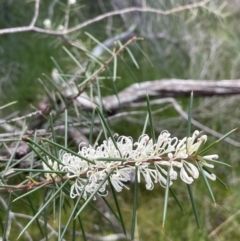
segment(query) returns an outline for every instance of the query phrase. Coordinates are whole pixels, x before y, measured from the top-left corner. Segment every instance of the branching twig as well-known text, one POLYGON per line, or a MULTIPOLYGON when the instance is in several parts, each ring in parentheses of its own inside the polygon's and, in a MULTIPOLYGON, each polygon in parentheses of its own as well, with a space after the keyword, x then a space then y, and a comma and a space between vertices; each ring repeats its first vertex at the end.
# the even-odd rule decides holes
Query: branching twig
MULTIPOLYGON (((23 225, 19 222, 17 221, 16 216, 17 216, 14 212, 10 211, 9 212, 9 221, 11 224, 12 220, 15 222, 16 226, 18 226, 21 231, 23 229, 23 225)), ((0 195, 0 202, 1 202, 3 207, 7 210, 8 208, 8 206, 3 198, 0 195)), ((26 240, 32 241, 32 239, 29 233, 26 230, 25 235, 26 240)), ((7 233, 10 232, 11 232, 11 225, 8 225, 8 229, 7 233)), ((9 235, 10 234, 5 235, 8 237, 9 235)))
POLYGON ((75 100, 93 83, 101 73, 105 71, 106 68, 114 59, 116 57, 129 45, 138 39, 135 36, 132 38, 123 45, 115 52, 112 55, 95 73, 92 77, 85 85, 81 86, 81 87, 77 95, 76 95, 72 98, 70 100, 64 108, 60 111, 59 111, 57 115, 58 115, 64 112, 68 107, 72 105, 75 100))
POLYGON ((68 29, 61 31, 45 29, 34 26, 35 23, 37 19, 38 13, 38 5, 37 5, 40 1, 41 0, 37 0, 36 3, 35 7, 35 11, 33 19, 30 25, 28 26, 18 27, 3 29, 0 30, 0 35, 6 34, 10 34, 22 32, 27 32, 32 31, 45 34, 50 35, 60 36, 72 33, 81 29, 96 22, 100 21, 106 18, 118 15, 120 15, 133 12, 146 12, 164 15, 168 15, 187 10, 196 8, 201 7, 208 3, 211 0, 205 0, 200 2, 174 8, 168 10, 156 9, 147 7, 143 8, 137 7, 132 7, 124 9, 114 11, 103 14, 96 17, 92 19, 86 21, 78 25, 68 29))
POLYGON ((212 238, 216 236, 225 225, 229 225, 229 223, 233 221, 236 217, 240 215, 240 210, 237 211, 232 215, 229 217, 223 222, 212 231, 208 236, 208 238, 212 238))
POLYGON ((38 114, 42 115, 43 113, 42 111, 38 110, 34 112, 32 112, 30 113, 20 117, 16 117, 12 119, 8 120, 0 120, 0 125, 8 123, 16 122, 21 120, 25 120, 26 119, 34 116, 38 114))
MULTIPOLYGON (((0 187, 0 193, 3 192, 13 193, 14 192, 24 190, 31 190, 40 186, 44 187, 45 186, 49 186, 54 185, 57 183, 61 183, 65 181, 66 180, 73 179, 76 177, 70 178, 67 176, 63 176, 65 177, 57 177, 53 179, 47 179, 39 182, 29 178, 29 182, 26 184, 20 184, 13 186, 4 186, 0 187)), ((146 163, 163 162, 168 158, 161 157, 163 158, 156 159, 158 158, 152 159, 150 159, 146 160, 146 163)), ((134 166, 135 164, 135 163, 131 161, 127 161, 121 165, 128 166, 134 166)), ((83 178, 86 177, 87 171, 81 174, 78 176, 83 178)), ((101 168, 98 168, 98 172, 100 169, 101 168)))
MULTIPOLYGON (((31 220, 33 218, 32 216, 20 213, 12 213, 17 217, 21 217, 19 218, 27 219, 31 220)), ((58 232, 48 223, 47 224, 46 223, 47 227, 51 232, 48 236, 49 237, 53 234, 56 236, 58 236, 58 232)), ((40 219, 37 220, 42 224, 45 224, 45 221, 40 219)), ((67 240, 63 239, 61 240, 65 241, 67 240)))
POLYGON ((35 9, 33 18, 30 24, 30 27, 34 27, 35 24, 37 20, 39 14, 39 10, 40 0, 35 0, 35 9))

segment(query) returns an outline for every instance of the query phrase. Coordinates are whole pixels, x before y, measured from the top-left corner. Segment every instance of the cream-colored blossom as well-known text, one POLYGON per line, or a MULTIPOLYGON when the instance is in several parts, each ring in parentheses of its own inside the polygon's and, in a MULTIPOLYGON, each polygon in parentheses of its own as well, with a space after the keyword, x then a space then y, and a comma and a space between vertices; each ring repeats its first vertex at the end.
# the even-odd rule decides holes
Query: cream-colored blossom
MULTIPOLYGON (((116 137, 116 143, 111 138, 104 140, 102 144, 96 147, 90 146, 84 146, 80 145, 80 149, 77 156, 69 153, 62 153, 60 158, 63 165, 59 167, 49 159, 49 164, 55 170, 67 171, 66 176, 70 179, 72 183, 70 191, 70 196, 74 198, 81 195, 85 199, 99 188, 98 195, 107 195, 107 187, 110 181, 115 190, 119 193, 124 188, 128 188, 126 182, 130 181, 135 168, 137 167, 137 176, 139 182, 144 181, 146 185, 146 189, 153 190, 155 183, 159 183, 165 188, 167 184, 167 180, 169 180, 169 185, 173 185, 173 182, 179 178, 185 183, 190 184, 199 177, 199 165, 212 168, 215 167, 207 162, 218 158, 218 155, 210 155, 202 157, 198 156, 199 150, 203 146, 207 139, 206 135, 200 136, 199 131, 195 131, 191 137, 186 137, 179 141, 176 137, 172 138, 169 132, 163 131, 158 137, 155 145, 152 139, 146 134, 140 136, 137 142, 134 143, 131 137, 123 136, 116 137), (103 158, 109 158, 109 161, 103 158)), ((205 175, 212 180, 216 179, 215 174, 210 174, 204 170, 205 175)), ((55 176, 46 174, 47 179, 55 176)), ((46 166, 45 164, 44 169, 48 170, 46 166)))
MULTIPOLYGON (((55 161, 50 160, 52 159, 47 158, 48 164, 48 165, 44 162, 42 162, 43 168, 45 171, 49 171, 49 170, 54 171, 58 171, 59 169, 59 164, 55 161)), ((56 177, 58 175, 55 173, 48 173, 46 172, 45 175, 45 176, 47 180, 51 180, 51 179, 56 177)))

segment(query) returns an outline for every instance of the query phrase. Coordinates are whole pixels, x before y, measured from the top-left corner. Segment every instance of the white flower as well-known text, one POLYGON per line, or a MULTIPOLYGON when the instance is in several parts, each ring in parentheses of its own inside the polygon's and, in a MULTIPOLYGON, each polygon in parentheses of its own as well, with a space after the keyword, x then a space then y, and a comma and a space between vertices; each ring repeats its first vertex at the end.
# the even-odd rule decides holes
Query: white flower
POLYGON ((216 179, 216 175, 212 173, 211 174, 207 172, 204 170, 203 171, 205 176, 212 180, 213 181, 217 180, 216 179))
POLYGON ((134 145, 137 148, 133 151, 132 156, 132 157, 136 162, 137 164, 140 163, 144 162, 152 156, 153 150, 153 143, 149 136, 145 134, 144 134, 139 137, 138 142, 135 142, 134 145))
POLYGON ((87 161, 80 159, 80 158, 69 153, 66 153, 62 155, 62 162, 64 165, 65 166, 61 169, 68 172, 67 176, 70 178, 74 177, 78 177, 82 174, 85 174, 87 171, 89 167, 89 165, 87 161))
POLYGON ((118 192, 122 191, 123 187, 130 189, 123 183, 131 180, 131 175, 132 169, 127 167, 126 168, 118 169, 115 173, 110 176, 110 180, 113 186, 117 192, 118 192))
MULTIPOLYGON (((176 137, 171 138, 169 132, 163 131, 159 136, 155 145, 152 139, 146 134, 140 136, 137 142, 133 143, 132 137, 123 136, 119 136, 115 143, 111 138, 104 140, 102 144, 96 147, 80 145, 78 156, 75 156, 69 153, 62 153, 60 157, 63 164, 60 169, 67 172, 67 177, 73 181, 70 191, 70 196, 73 198, 81 195, 85 199, 98 189, 98 195, 107 195, 107 186, 110 181, 116 191, 119 192, 124 188, 128 188, 125 183, 131 180, 131 174, 137 166, 137 175, 139 183, 142 177, 146 184, 146 189, 151 190, 154 188, 154 183, 158 183, 166 188, 168 178, 170 186, 174 183, 172 181, 177 179, 179 170, 180 177, 185 183, 190 184, 199 177, 199 171, 195 162, 199 162, 200 165, 212 168, 215 166, 206 162, 217 159, 218 155, 213 155, 203 156, 195 155, 206 141, 208 136, 204 135, 199 137, 199 131, 195 131, 191 137, 185 138, 179 141, 176 137), (109 181, 105 178, 111 173, 109 177, 109 181), (103 160, 106 158, 110 160, 103 160)), ((204 174, 212 180, 216 180, 215 174, 210 174, 204 170, 204 174)), ((58 168, 55 163, 49 162, 53 168, 58 168)), ((56 177, 50 174, 47 178, 56 177)))
POLYGON ((190 175, 195 179, 197 179, 199 176, 199 171, 197 167, 191 163, 190 163, 186 161, 185 162, 184 161, 185 167, 190 175))
MULTIPOLYGON (((88 172, 87 177, 88 177, 87 181, 88 181, 87 185, 85 187, 85 191, 90 194, 94 192, 99 186, 99 185, 103 180, 106 176, 106 173, 102 171, 100 172, 94 171, 90 171, 92 172, 88 172)), ((103 195, 105 195, 104 194, 106 190, 107 181, 106 180, 98 190, 98 194, 103 195)))
POLYGON ((176 180, 177 179, 177 175, 178 175, 176 171, 174 170, 172 166, 171 165, 169 173, 170 179, 171 180, 176 180))
MULTIPOLYGON (((52 162, 52 160, 48 158, 47 157, 48 165, 44 162, 42 162, 43 168, 43 169, 47 171, 49 170, 53 171, 52 170, 58 171, 59 167, 59 164, 55 161, 52 162), (50 167, 52 168, 49 168, 50 167)), ((55 173, 47 173, 46 171, 45 176, 47 180, 51 180, 51 179, 56 177, 58 175, 55 173)))
POLYGON ((177 145, 175 154, 175 158, 187 158, 187 156, 192 155, 197 152, 202 145, 207 141, 207 136, 205 135, 202 136, 197 139, 197 142, 196 139, 200 134, 197 130, 193 133, 192 137, 186 137, 179 141, 179 142, 177 145))
POLYGON ((199 176, 199 172, 196 166, 191 163, 190 163, 186 161, 182 160, 182 166, 180 170, 180 176, 182 180, 188 184, 190 184, 195 180, 193 179, 197 179, 199 176), (188 174, 189 172, 190 176, 188 174))
POLYGON ((209 155, 203 156, 203 159, 210 160, 214 160, 218 159, 218 155, 214 154, 213 155, 209 155))
POLYGON ((73 198, 77 197, 78 195, 79 197, 81 194, 86 201, 87 195, 85 188, 85 184, 86 180, 79 178, 78 177, 72 185, 70 189, 70 197, 73 198))
POLYGON ((122 158, 132 159, 130 158, 132 158, 133 150, 133 141, 131 137, 121 136, 120 136, 117 141, 117 145, 119 150, 120 150, 122 158))
POLYGON ((217 159, 218 159, 218 155, 214 154, 215 155, 207 155, 202 157, 201 160, 200 164, 202 164, 202 165, 210 168, 214 168, 214 165, 212 164, 207 163, 206 161, 213 161, 217 159))
MULTIPOLYGON (((151 190, 152 190, 154 186, 151 176, 151 170, 147 168, 149 164, 148 163, 144 163, 144 164, 139 166, 138 169, 138 181, 139 183, 141 179, 140 178, 140 174, 142 174, 145 180, 146 184, 146 189, 151 190)), ((153 176, 156 176, 156 173, 152 173, 153 176)), ((152 170, 154 172, 157 170, 152 170)))
POLYGON ((187 151, 188 155, 192 155, 199 150, 199 149, 202 145, 204 143, 207 141, 207 137, 208 136, 204 135, 198 138, 196 143, 194 143, 195 139, 199 134, 199 132, 197 131, 195 131, 192 138, 190 136, 187 140, 187 151))
POLYGON ((161 156, 165 154, 170 153, 174 151, 175 151, 175 146, 177 145, 178 141, 179 140, 175 137, 176 138, 170 138, 170 133, 167 131, 162 131, 158 138, 157 142, 154 146, 157 157, 161 156))
POLYGON ((45 19, 43 22, 43 24, 46 29, 50 29, 51 27, 51 20, 49 19, 45 19))
POLYGON ((188 176, 188 175, 185 169, 184 168, 183 164, 180 170, 180 176, 183 181, 188 184, 191 184, 194 180, 192 177, 188 176))

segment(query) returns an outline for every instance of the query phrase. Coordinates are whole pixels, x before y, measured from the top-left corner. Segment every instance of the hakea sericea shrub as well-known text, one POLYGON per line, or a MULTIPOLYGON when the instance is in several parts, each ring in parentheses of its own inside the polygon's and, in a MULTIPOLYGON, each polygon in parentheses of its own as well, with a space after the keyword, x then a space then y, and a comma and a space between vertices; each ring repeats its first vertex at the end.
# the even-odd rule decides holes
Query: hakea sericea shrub
MULTIPOLYGON (((200 135, 200 132, 196 130, 191 137, 186 137, 181 140, 175 137, 172 138, 168 131, 163 131, 159 136, 156 143, 146 134, 140 136, 137 143, 131 137, 123 136, 119 136, 116 142, 110 138, 95 148, 91 146, 85 147, 81 146, 77 156, 71 154, 66 152, 60 152, 60 160, 62 165, 49 159, 49 165, 43 164, 44 170, 49 170, 49 166, 54 170, 63 171, 67 172, 66 176, 74 182, 71 187, 70 194, 71 198, 82 195, 85 199, 96 190, 101 182, 105 179, 107 179, 98 190, 98 194, 103 195, 107 194, 106 188, 110 181, 115 190, 119 193, 124 188, 128 188, 125 183, 131 180, 133 170, 137 167, 137 174, 138 182, 144 179, 146 183, 146 189, 150 190, 154 188, 154 183, 159 183, 164 187, 166 187, 168 179, 170 187, 177 178, 178 174, 183 182, 190 184, 199 177, 199 173, 200 165, 210 168, 215 166, 206 162, 217 159, 218 155, 201 156, 198 154, 207 140, 207 135, 200 135), (105 178, 109 175, 108 179, 105 178)), ((216 180, 216 175, 203 170, 205 176, 212 180, 216 180)), ((51 174, 46 173, 46 178, 50 179, 56 176, 56 174, 51 174)))

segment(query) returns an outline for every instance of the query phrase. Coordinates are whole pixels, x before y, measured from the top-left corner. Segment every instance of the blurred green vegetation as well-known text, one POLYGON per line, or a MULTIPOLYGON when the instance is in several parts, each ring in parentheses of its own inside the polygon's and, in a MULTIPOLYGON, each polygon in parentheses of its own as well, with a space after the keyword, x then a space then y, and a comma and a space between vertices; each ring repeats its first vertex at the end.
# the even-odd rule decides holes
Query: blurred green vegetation
MULTIPOLYGON (((113 17, 111 23, 106 19, 88 26, 80 31, 70 34, 69 39, 79 42, 89 50, 93 49, 97 44, 86 36, 85 32, 89 33, 101 42, 124 31, 132 25, 136 25, 135 32, 137 36, 145 38, 129 47, 140 67, 138 70, 126 51, 118 58, 117 75, 121 78, 116 80, 115 87, 119 92, 132 83, 165 78, 218 80, 225 79, 238 79, 240 72, 240 41, 239 14, 240 6, 238 2, 233 0, 225 2, 220 0, 214 0, 205 7, 181 12, 166 16, 150 13, 128 14, 124 23, 120 16, 113 17), (139 22, 134 23, 132 18, 137 17, 139 22), (142 51, 149 58, 150 62, 143 56, 142 51)), ((197 228, 186 186, 179 181, 174 183, 173 187, 185 210, 184 215, 170 195, 167 217, 165 228, 161 228, 163 211, 164 189, 156 184, 154 191, 146 191, 144 185, 140 185, 137 215, 137 233, 140 240, 220 240, 239 240, 240 235, 239 222, 240 197, 239 186, 240 179, 239 172, 239 149, 223 141, 210 153, 217 153, 221 161, 229 163, 233 167, 229 168, 215 164, 214 173, 227 183, 228 190, 216 182, 210 182, 217 201, 217 207, 213 205, 204 181, 200 177, 193 185, 194 196, 196 201, 202 228, 200 232, 197 228), (218 231, 216 235, 208 236, 214 229, 218 231)), ((32 32, 0 35, 0 77, 1 105, 17 100, 17 104, 1 111, 1 119, 17 111, 19 116, 33 111, 31 105, 35 106, 47 95, 38 81, 38 77, 46 81, 42 73, 50 77, 55 66, 50 57, 55 59, 65 74, 73 74, 79 69, 62 48, 64 46, 73 53, 80 62, 84 63, 90 60, 77 48, 70 45, 60 37, 50 36, 32 32)), ((239 96, 229 97, 195 98, 194 103, 193 117, 210 128, 223 133, 239 126, 240 113, 239 108, 239 96)), ((0 29, 25 25, 31 21, 34 3, 30 1, 2 0, 0 4, 0 29)), ((72 7, 71 17, 69 25, 73 26, 102 13, 105 6, 105 11, 112 9, 112 1, 77 1, 76 5, 72 7)), ((163 112, 154 116, 154 122, 157 130, 167 130, 180 138, 186 135, 187 123, 171 107, 163 112)), ((135 117, 132 123, 127 120, 120 120, 111 125, 114 132, 125 135, 130 135, 136 138, 141 134, 145 119, 144 115, 135 117)), ((101 226, 99 215, 88 207, 81 217, 87 232, 94 234, 105 234, 107 229, 101 226)), ((132 203, 133 199, 133 185, 129 191, 125 190, 118 195, 128 230, 131 228, 132 203)), ((58 1, 51 19, 55 29, 64 22, 65 1, 58 1)), ((153 7, 166 9, 190 3, 191 1, 157 1, 151 1, 146 3, 153 7)), ((43 20, 49 17, 49 5, 54 1, 42 1, 37 26, 43 27, 43 20)), ((114 94, 112 80, 101 80, 102 95, 114 94)), ((12 205, 14 212, 26 212, 32 215, 30 208, 18 201, 17 205, 12 205)), ((43 193, 39 192, 31 196, 34 203, 41 203, 40 197, 43 193)), ((40 234, 35 232, 37 228, 33 225, 29 232, 33 234, 34 240, 39 240, 40 234)), ((178 98, 179 103, 187 110, 188 98, 178 98)), ((57 228, 58 221, 49 213, 49 223, 57 228)), ((110 64, 108 70, 101 75, 107 77, 112 76, 113 64, 110 64)), ((14 227, 10 239, 14 240, 19 232, 18 227, 14 227)), ((239 130, 231 136, 236 141, 240 140, 239 130)), ((104 62, 110 55, 105 52, 101 57, 104 62)), ((68 218, 67 206, 62 216, 68 218)), ((154 106, 153 111, 162 107, 154 106)), ((210 141, 217 139, 209 136, 210 141)), ((84 115, 90 118, 90 113, 84 115)))

